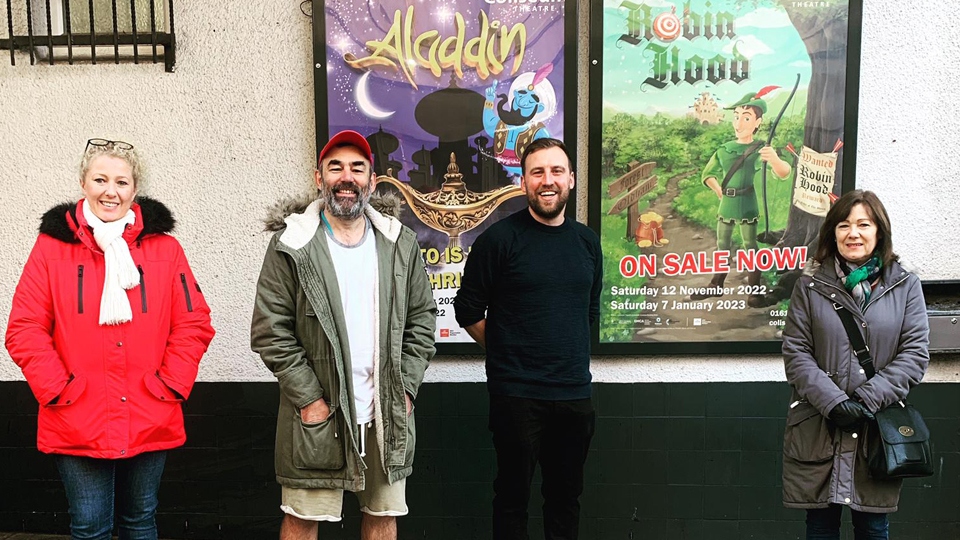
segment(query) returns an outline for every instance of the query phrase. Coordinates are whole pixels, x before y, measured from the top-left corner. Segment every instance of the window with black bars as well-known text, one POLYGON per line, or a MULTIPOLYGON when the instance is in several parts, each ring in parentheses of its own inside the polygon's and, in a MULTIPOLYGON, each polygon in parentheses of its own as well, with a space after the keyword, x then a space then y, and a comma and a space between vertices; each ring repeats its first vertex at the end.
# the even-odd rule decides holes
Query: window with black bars
POLYGON ((0 50, 9 50, 10 63, 16 66, 18 53, 28 55, 31 64, 120 63, 163 63, 167 72, 174 72, 176 62, 173 0, 6 0, 6 38, 0 38, 0 50))

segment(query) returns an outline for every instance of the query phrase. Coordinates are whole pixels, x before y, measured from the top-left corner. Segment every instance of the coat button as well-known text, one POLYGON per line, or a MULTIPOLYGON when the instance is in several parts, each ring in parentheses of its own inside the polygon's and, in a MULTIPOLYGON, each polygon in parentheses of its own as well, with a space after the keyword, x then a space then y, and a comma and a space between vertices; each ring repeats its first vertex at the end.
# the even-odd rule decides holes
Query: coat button
POLYGON ((121 455, 125 455, 126 451, 125 450, 121 450, 120 453, 121 455))
POLYGON ((808 286, 808 287, 812 288, 814 287, 814 283, 811 282, 808 286))
POLYGON ((835 293, 831 293, 830 297, 833 298, 835 298, 836 294, 835 293))
POLYGON ((127 400, 127 398, 125 397, 121 397, 120 400, 122 402, 126 402, 127 400))
POLYGON ((852 436, 854 439, 858 438, 858 434, 857 433, 853 433, 852 436))
POLYGON ((116 347, 122 347, 123 344, 122 341, 118 341, 116 345, 118 346, 116 347))
POLYGON ((864 374, 865 372, 865 370, 864 369, 860 369, 859 372, 860 374, 864 374))
POLYGON ((867 324, 867 323, 865 322, 861 323, 861 325, 864 329, 865 328, 867 327, 867 324))
POLYGON ((844 501, 845 503, 849 504, 851 502, 850 498, 845 498, 844 501))

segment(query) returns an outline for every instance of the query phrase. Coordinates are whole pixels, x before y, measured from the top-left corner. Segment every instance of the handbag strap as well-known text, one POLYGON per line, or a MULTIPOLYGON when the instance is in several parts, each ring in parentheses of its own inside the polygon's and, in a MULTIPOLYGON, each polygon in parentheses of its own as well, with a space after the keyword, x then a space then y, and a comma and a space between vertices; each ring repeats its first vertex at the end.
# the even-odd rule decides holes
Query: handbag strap
POLYGON ((866 345, 858 325, 850 311, 834 301, 833 306, 841 320, 845 329, 859 363, 863 370, 868 380, 874 376, 876 372, 868 346, 866 345))

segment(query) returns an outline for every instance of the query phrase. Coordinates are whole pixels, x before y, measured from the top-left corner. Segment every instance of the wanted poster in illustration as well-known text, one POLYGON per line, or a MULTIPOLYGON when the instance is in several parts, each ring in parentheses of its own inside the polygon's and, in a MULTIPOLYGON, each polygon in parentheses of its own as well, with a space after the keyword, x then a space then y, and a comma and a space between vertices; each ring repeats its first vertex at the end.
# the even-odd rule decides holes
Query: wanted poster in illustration
POLYGON ((591 196, 600 198, 590 218, 600 231, 605 260, 599 343, 673 343, 774 342, 780 338, 792 288, 814 250, 823 216, 842 188, 846 63, 847 45, 849 14, 848 1, 742 0, 604 0, 593 42, 602 53, 599 101, 591 100, 591 122, 599 132, 600 148, 591 159, 591 196))
POLYGON ((432 0, 426 3, 403 0, 331 0, 324 2, 322 17, 325 53, 318 65, 326 98, 326 119, 330 134, 345 128, 363 133, 373 148, 379 192, 391 192, 401 200, 401 221, 416 230, 438 307, 437 342, 444 353, 443 344, 473 342, 456 322, 452 305, 473 240, 495 221, 525 207, 527 201, 519 186, 520 156, 529 143, 543 137, 566 137, 564 108, 576 103, 566 78, 571 77, 576 54, 569 58, 572 2, 560 0, 534 2, 470 0, 432 0))

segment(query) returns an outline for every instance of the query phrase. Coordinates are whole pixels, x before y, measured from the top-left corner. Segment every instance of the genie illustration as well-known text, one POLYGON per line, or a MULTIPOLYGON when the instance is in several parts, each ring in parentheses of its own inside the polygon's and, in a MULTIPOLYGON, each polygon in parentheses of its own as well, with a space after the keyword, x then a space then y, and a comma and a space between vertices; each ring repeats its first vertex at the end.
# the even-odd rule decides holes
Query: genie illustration
POLYGON ((520 164, 520 157, 527 146, 536 139, 551 137, 543 122, 555 114, 557 105, 556 92, 547 77, 553 70, 553 65, 549 63, 534 72, 526 72, 515 78, 507 94, 496 94, 498 82, 494 81, 486 90, 483 117, 484 128, 494 141, 494 156, 516 181, 521 173, 520 164), (508 96, 513 96, 507 109, 508 96), (498 97, 500 102, 495 105, 498 97))

